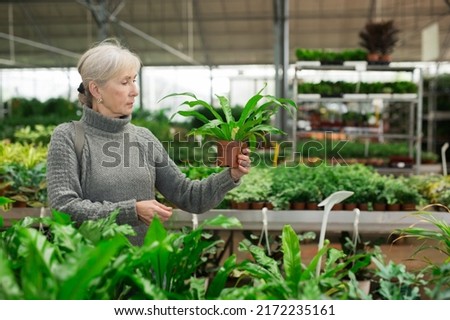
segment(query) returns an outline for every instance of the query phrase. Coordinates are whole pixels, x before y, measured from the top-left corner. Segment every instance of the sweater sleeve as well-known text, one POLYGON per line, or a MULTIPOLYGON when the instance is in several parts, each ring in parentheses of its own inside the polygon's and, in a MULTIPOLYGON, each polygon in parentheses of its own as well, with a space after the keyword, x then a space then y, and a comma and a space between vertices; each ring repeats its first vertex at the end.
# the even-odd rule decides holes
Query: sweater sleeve
POLYGON ((206 178, 201 180, 192 180, 186 177, 177 166, 170 158, 165 150, 159 142, 155 149, 155 161, 156 179, 155 186, 164 197, 181 209, 193 213, 202 213, 215 207, 222 201, 227 192, 236 187, 239 183, 232 180, 229 168, 217 174, 213 174, 206 178))
MULTIPOLYGON (((106 217, 113 211, 119 209, 118 224, 124 224, 137 225, 139 222, 135 207, 136 201, 132 199, 115 203, 105 201, 101 202, 93 202, 88 199, 84 199, 80 179, 80 171, 74 145, 74 131, 72 128, 73 124, 69 123, 58 126, 54 131, 49 146, 47 160, 47 188, 49 203, 52 208, 71 215, 73 221, 79 224, 86 220, 94 220, 106 217)), ((86 158, 86 148, 83 149, 82 163, 86 158)))

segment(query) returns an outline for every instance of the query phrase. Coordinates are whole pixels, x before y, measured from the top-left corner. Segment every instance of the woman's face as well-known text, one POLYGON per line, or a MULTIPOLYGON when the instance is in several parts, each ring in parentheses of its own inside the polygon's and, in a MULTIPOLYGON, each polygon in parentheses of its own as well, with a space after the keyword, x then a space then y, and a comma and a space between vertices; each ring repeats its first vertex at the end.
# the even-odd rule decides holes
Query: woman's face
POLYGON ((103 101, 99 104, 94 97, 93 106, 94 110, 95 110, 106 116, 115 118, 129 115, 132 113, 135 100, 139 93, 139 90, 136 82, 137 74, 135 70, 129 70, 121 73, 116 77, 109 80, 102 86, 98 88, 101 97, 103 101))

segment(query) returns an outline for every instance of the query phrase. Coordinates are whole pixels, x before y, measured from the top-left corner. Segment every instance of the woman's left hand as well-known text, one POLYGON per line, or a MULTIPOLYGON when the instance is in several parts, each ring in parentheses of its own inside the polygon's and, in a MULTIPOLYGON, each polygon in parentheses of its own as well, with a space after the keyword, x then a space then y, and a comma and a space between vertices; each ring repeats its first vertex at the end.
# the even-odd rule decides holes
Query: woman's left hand
POLYGON ((249 155, 251 151, 247 148, 242 150, 242 153, 238 155, 238 163, 240 165, 236 168, 231 168, 230 172, 231 176, 236 183, 243 175, 248 174, 250 170, 251 162, 249 155))

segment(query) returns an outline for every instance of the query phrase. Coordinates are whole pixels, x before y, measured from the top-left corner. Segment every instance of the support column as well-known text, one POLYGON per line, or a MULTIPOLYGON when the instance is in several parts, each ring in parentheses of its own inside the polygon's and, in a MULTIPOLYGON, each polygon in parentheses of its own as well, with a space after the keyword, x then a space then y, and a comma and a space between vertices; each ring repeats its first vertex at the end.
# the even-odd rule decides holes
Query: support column
MULTIPOLYGON (((289 65, 289 0, 273 0, 274 10, 274 33, 275 37, 274 48, 275 86, 275 96, 279 98, 288 98, 288 81, 287 76, 289 65)), ((291 132, 287 127, 287 115, 285 109, 280 109, 275 120, 277 127, 286 132, 291 132)))

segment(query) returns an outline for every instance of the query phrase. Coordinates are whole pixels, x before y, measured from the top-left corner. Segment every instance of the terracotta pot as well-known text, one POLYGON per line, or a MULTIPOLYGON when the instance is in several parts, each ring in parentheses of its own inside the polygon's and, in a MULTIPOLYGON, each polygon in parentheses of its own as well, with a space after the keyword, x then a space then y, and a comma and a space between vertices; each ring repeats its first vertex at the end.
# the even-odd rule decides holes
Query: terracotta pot
POLYGON ((225 141, 221 140, 217 142, 217 165, 221 167, 225 167, 238 168, 238 156, 241 152, 241 150, 247 147, 246 142, 234 141, 225 141))
POLYGON ((274 209, 274 205, 270 202, 266 202, 265 205, 267 209, 272 210, 274 209))
POLYGON ((389 211, 400 211, 401 207, 402 206, 398 203, 394 203, 396 204, 387 204, 386 208, 388 212, 389 211))
POLYGON ((248 202, 236 202, 235 204, 235 208, 239 210, 246 210, 250 209, 250 203, 248 202))
POLYGON ((385 211, 386 209, 386 204, 384 203, 373 203, 373 211, 385 211))
POLYGON ((358 207, 361 211, 368 211, 369 208, 368 203, 360 203, 359 202, 358 207))
POLYGON ((291 203, 291 209, 294 210, 304 210, 306 206, 306 203, 304 202, 300 202, 296 201, 296 202, 291 203))
POLYGON ((355 203, 345 203, 344 206, 344 210, 350 210, 350 211, 355 209, 356 207, 357 209, 357 204, 355 203))
POLYGON ((16 201, 13 203, 13 207, 18 208, 25 208, 27 207, 27 203, 24 201, 16 201))
POLYGON ((311 210, 319 210, 318 203, 314 202, 307 202, 306 205, 306 209, 311 210))
POLYGON ((392 55, 390 54, 383 54, 381 55, 380 55, 379 59, 380 61, 388 64, 389 63, 392 61, 392 55))
POLYGON ((416 204, 414 203, 406 203, 401 205, 401 210, 406 211, 415 211, 416 209, 416 204))
POLYGON ((368 53, 367 56, 367 61, 370 63, 375 63, 379 61, 380 59, 380 55, 377 53, 368 53))
POLYGON ((251 209, 262 209, 264 207, 265 203, 264 201, 259 201, 257 202, 251 202, 251 209))

